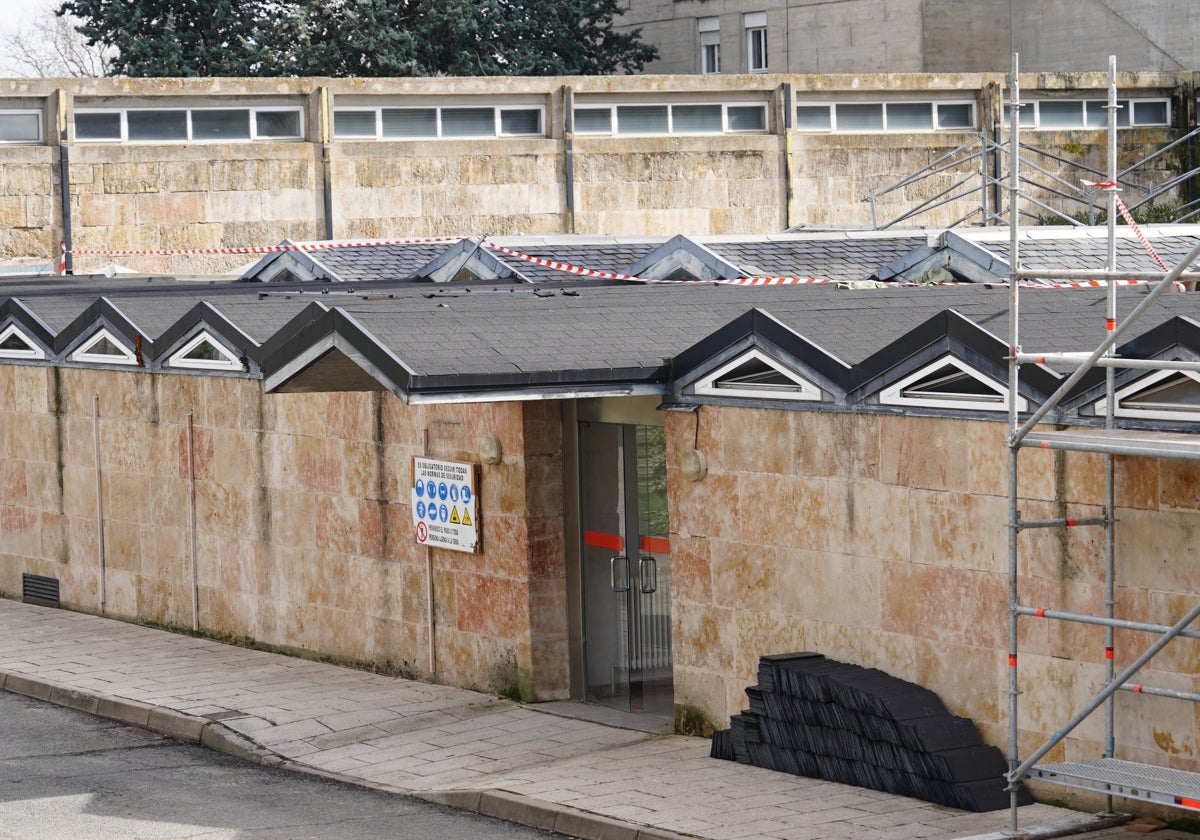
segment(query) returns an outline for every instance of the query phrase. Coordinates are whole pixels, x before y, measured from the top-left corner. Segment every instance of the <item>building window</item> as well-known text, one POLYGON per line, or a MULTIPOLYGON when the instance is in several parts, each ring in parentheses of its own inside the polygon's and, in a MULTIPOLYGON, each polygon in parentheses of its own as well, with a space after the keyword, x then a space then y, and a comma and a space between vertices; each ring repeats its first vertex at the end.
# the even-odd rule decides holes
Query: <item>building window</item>
POLYGON ((14 324, 11 324, 0 332, 0 358, 29 359, 46 359, 46 353, 14 324))
MULTIPOLYGON (((947 356, 907 376, 880 392, 879 401, 883 405, 990 411, 1004 411, 1008 398, 1008 391, 1006 386, 979 372, 953 356, 947 356)), ((1018 396, 1018 408, 1023 412, 1026 408, 1026 400, 1018 396)))
POLYGON ((747 66, 748 72, 753 73, 766 72, 768 68, 767 33, 766 12, 756 12, 744 14, 744 23, 746 34, 747 66))
POLYGON ((543 137, 545 133, 543 107, 528 107, 473 106, 469 107, 426 107, 336 108, 334 116, 334 137, 340 139, 415 139, 513 137, 543 137))
POLYGON ((41 127, 42 123, 42 115, 40 111, 0 111, 0 143, 39 143, 42 139, 41 127))
POLYGON ((757 349, 751 349, 696 382, 695 394, 708 396, 768 400, 813 401, 821 399, 822 391, 814 384, 757 349))
POLYGON ((700 52, 700 69, 702 74, 715 74, 720 72, 720 43, 719 18, 715 17, 699 18, 698 25, 700 52))
POLYGON ((909 102, 885 103, 805 103, 797 106, 795 124, 797 131, 816 132, 918 132, 956 130, 969 130, 976 127, 974 102, 909 102))
POLYGON ((138 365, 137 355, 109 332, 106 328, 102 328, 70 355, 70 361, 106 364, 138 365))
MULTIPOLYGON (((1107 100, 1056 99, 1028 101, 1021 104, 1019 122, 1021 128, 1056 130, 1094 128, 1102 129, 1108 126, 1107 100)), ((1170 100, 1165 99, 1118 99, 1117 127, 1142 127, 1165 126, 1170 124, 1170 100)))
POLYGON ((262 108, 203 108, 159 109, 83 110, 76 112, 74 118, 76 141, 117 142, 221 142, 265 140, 297 140, 302 138, 302 110, 297 107, 262 108))
POLYGON ((635 135, 756 133, 767 131, 767 109, 764 103, 723 104, 719 103, 684 103, 672 105, 653 103, 577 107, 574 112, 575 129, 578 135, 600 135, 604 134, 635 135))
POLYGON ((243 371, 246 367, 232 352, 206 332, 201 332, 169 357, 167 365, 171 367, 210 370, 243 371))

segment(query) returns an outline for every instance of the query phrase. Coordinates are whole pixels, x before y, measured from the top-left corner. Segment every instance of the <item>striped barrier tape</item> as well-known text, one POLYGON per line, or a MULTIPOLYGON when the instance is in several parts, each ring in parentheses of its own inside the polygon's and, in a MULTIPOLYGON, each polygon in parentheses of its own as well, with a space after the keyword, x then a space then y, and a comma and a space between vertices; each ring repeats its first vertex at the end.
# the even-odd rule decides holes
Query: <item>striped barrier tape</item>
POLYGON ((440 237, 331 241, 255 246, 246 246, 214 248, 168 249, 67 249, 64 241, 60 239, 60 273, 65 273, 66 255, 143 256, 240 255, 255 255, 286 252, 303 252, 349 248, 458 242, 465 237, 440 237))
POLYGON ((642 278, 619 273, 588 269, 568 263, 532 256, 498 244, 484 241, 485 246, 526 262, 577 275, 648 284, 674 284, 678 285, 697 284, 718 284, 748 286, 814 284, 825 284, 835 282, 827 278, 803 277, 766 277, 734 278, 711 280, 661 280, 642 278))
POLYGON ((1143 233, 1122 201, 1119 195, 1114 195, 1115 203, 1117 208, 1126 222, 1145 249, 1149 255, 1159 268, 1165 272, 1170 271, 1166 265, 1156 252, 1143 233))

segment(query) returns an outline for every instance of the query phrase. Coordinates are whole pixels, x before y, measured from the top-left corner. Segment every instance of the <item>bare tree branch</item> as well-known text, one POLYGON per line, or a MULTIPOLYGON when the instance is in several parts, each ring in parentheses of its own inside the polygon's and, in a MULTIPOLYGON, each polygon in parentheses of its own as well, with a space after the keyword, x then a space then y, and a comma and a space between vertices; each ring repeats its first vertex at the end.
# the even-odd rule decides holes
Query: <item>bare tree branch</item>
POLYGON ((75 28, 77 21, 67 16, 58 17, 52 9, 48 9, 31 21, 20 26, 15 33, 2 38, 3 47, 0 51, 0 74, 15 77, 101 77, 109 74, 112 51, 100 46, 89 46, 84 37, 75 28))

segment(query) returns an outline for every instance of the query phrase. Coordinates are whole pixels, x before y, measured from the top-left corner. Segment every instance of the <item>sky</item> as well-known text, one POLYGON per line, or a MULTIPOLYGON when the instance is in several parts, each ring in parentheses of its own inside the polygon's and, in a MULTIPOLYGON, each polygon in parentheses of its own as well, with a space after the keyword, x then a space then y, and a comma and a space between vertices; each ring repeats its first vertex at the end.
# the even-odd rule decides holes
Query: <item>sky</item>
POLYGON ((58 4, 58 0, 0 0, 0 36, 14 34, 22 22, 28 23, 35 19, 44 12, 44 10, 55 8, 58 4))

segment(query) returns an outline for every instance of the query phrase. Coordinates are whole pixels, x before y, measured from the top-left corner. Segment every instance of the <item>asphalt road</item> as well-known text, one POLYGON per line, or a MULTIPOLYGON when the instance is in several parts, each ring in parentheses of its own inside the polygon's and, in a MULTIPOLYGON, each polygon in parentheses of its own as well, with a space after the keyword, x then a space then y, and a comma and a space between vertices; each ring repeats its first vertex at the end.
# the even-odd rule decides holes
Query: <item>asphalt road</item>
POLYGON ((0 840, 326 840, 394 840, 408 838, 514 838, 548 840, 559 835, 443 808, 405 797, 365 790, 272 768, 265 768, 196 747, 180 744, 140 729, 0 692, 0 840))

